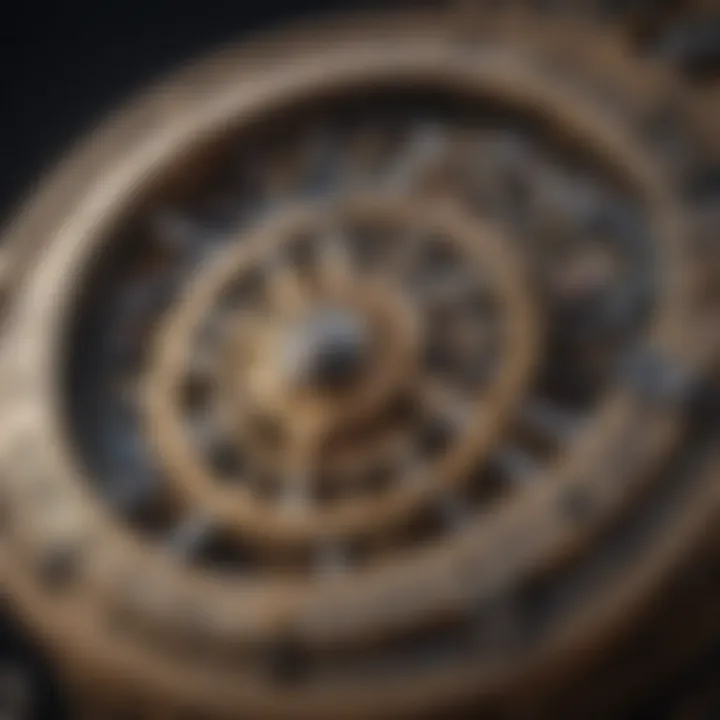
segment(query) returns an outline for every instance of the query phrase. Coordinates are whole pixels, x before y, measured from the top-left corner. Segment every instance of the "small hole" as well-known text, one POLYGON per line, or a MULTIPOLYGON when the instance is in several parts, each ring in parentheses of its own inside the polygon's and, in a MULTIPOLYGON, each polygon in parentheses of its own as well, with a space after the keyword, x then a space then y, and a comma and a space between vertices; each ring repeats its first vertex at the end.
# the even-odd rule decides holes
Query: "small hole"
POLYGON ((189 410, 197 410, 204 407, 208 404, 211 393, 211 384, 207 379, 196 376, 191 376, 186 379, 181 390, 182 396, 182 403, 185 408, 189 410))

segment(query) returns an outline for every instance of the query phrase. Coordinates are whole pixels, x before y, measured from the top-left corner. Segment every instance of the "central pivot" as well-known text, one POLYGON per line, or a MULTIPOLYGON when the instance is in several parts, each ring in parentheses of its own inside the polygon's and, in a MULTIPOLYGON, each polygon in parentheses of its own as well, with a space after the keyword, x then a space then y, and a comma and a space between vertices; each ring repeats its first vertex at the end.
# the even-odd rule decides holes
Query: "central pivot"
POLYGON ((285 371, 293 386, 325 391, 334 391, 346 388, 356 381, 366 364, 370 349, 370 332, 367 321, 362 315, 344 308, 327 307, 320 309, 291 329, 284 348, 283 359, 285 371))

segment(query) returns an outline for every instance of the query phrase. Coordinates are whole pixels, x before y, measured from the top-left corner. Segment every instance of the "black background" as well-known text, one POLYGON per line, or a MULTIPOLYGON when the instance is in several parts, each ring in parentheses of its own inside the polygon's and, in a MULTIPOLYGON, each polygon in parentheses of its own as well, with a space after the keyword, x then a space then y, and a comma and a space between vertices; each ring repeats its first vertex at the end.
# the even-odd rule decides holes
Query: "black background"
POLYGON ((262 28, 322 11, 332 11, 352 3, 335 0, 250 0, 191 2, 164 0, 97 0, 82 2, 47 0, 9 3, 0 1, 0 221, 7 218, 19 200, 32 189, 33 182, 71 147, 74 140, 93 128, 112 109, 137 90, 173 69, 178 63, 209 50, 216 45, 262 28))

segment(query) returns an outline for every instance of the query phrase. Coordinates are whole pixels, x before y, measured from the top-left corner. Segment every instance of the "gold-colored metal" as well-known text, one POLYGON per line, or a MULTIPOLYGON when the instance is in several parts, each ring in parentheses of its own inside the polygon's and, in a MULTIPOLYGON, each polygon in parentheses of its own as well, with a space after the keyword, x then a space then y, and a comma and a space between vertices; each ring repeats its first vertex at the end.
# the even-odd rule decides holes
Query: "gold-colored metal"
POLYGON ((683 595, 681 574, 707 544, 720 510, 716 426, 698 421, 694 402, 717 368, 718 346, 707 337, 708 293, 699 293, 697 198, 686 188, 718 149, 705 125, 710 104, 665 68, 637 58, 618 30, 582 13, 546 14, 517 2, 477 9, 478 24, 461 28, 450 10, 405 11, 318 24, 223 53, 175 77, 119 117, 52 177, 7 236, 15 276, 6 310, 0 358, 0 501, 8 510, 2 529, 2 578, 20 612, 85 698, 150 717, 415 717, 464 707, 522 717, 588 717, 620 708, 626 682, 658 677, 718 627, 710 598, 683 595), (698 619, 684 649, 659 653, 647 638, 634 641, 641 662, 629 669, 619 664, 633 626, 657 630, 685 600, 698 619))
MULTIPOLYGON (((290 216, 219 257, 188 294, 162 341, 160 357, 147 382, 151 435, 156 438, 160 456, 193 505, 222 522, 238 525, 238 534, 294 545, 304 539, 336 539, 374 532, 381 526, 407 517, 444 487, 463 481, 466 470, 487 452, 531 378, 537 323, 519 271, 514 268, 508 245, 449 205, 430 209, 381 200, 357 201, 333 220, 290 216), (319 257, 320 275, 286 308, 276 302, 282 291, 271 285, 266 309, 240 306, 225 322, 247 335, 243 345, 257 355, 243 371, 243 408, 228 408, 225 414, 246 413, 245 425, 252 425, 254 413, 277 423, 285 442, 267 452, 273 455, 260 471, 279 473, 280 509, 254 500, 252 471, 229 488, 217 478, 209 477, 185 438, 178 395, 202 317, 208 315, 233 282, 243 283, 243 274, 259 263, 270 267, 271 277, 279 272, 266 257, 278 252, 273 239, 306 238, 316 226, 349 224, 354 220, 371 227, 373 221, 382 223, 381 232, 407 239, 408 247, 396 249, 396 262, 340 284, 339 292, 332 292, 332 277, 323 277, 324 260, 319 257), (438 251, 447 243, 442 233, 461 243, 457 260, 469 269, 475 264, 479 280, 497 284, 500 320, 506 328, 496 377, 486 390, 481 383, 474 396, 423 372, 421 335, 430 335, 424 315, 429 309, 391 286, 410 281, 399 265, 412 263, 412 253, 421 254, 423 237, 440 236, 438 251), (281 342, 264 339, 263 335, 285 336, 313 307, 340 307, 344 304, 366 318, 376 343, 365 377, 341 393, 298 392, 283 379, 285 355, 281 342), (295 500, 301 478, 322 470, 328 445, 351 447, 362 428, 392 411, 392 404, 402 401, 410 405, 410 416, 400 420, 407 428, 388 472, 397 476, 381 494, 312 508, 313 497, 306 497, 301 509, 281 501, 285 493, 295 500), (423 413, 449 413, 448 422, 458 425, 441 454, 427 465, 411 435, 422 432, 423 413), (291 329, 272 330, 277 307, 281 325, 289 323, 291 329)), ((282 272, 284 285, 299 284, 302 280, 292 268, 282 272)), ((259 433, 248 433, 244 455, 253 456, 259 433)), ((472 275, 466 282, 465 295, 476 290, 472 275)), ((333 252, 342 251, 342 240, 333 236, 333 252)), ((370 427, 370 448, 381 439, 370 427)), ((381 431, 392 431, 398 423, 382 423, 381 431)), ((228 385, 219 383, 218 396, 226 395, 228 385)), ((331 251, 320 246, 318 254, 331 251)))

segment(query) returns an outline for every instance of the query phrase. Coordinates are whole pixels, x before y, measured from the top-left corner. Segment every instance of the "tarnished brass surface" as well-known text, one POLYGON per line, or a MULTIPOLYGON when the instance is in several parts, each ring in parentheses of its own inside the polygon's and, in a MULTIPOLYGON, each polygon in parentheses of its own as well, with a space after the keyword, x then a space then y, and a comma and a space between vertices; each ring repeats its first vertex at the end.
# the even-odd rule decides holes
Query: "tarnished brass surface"
POLYGON ((590 11, 510 2, 395 11, 316 22, 228 50, 180 73, 138 100, 68 158, 28 204, 4 239, 6 293, 0 351, 0 578, 19 613, 93 717, 202 718, 337 718, 445 716, 469 710, 483 717, 552 718, 621 717, 720 635, 720 426, 716 399, 720 362, 718 198, 720 97, 714 84, 694 85, 663 61, 639 55, 624 26, 590 11))

